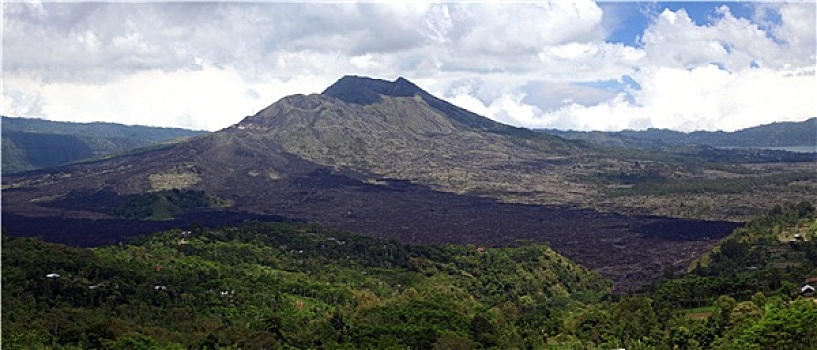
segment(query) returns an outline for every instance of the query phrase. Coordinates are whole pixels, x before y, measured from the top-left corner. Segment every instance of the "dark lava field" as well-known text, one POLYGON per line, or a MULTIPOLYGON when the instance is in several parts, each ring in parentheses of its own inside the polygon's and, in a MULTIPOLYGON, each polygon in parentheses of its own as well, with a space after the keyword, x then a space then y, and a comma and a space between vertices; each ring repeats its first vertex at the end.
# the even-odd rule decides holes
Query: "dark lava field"
MULTIPOLYGON (((501 203, 491 199, 434 191, 425 186, 402 180, 383 179, 376 185, 322 169, 316 169, 264 193, 235 193, 238 202, 242 197, 264 211, 240 211, 236 209, 208 209, 189 212, 169 221, 148 221, 117 219, 91 219, 26 216, 22 213, 3 212, 3 226, 6 234, 40 237, 48 241, 85 246, 114 244, 135 236, 173 228, 188 228, 198 225, 213 227, 235 225, 248 220, 313 222, 334 229, 346 230, 380 238, 420 244, 472 244, 477 247, 523 244, 527 241, 547 243, 558 252, 614 280, 619 291, 631 290, 650 282, 669 270, 682 271, 694 257, 707 251, 740 223, 677 219, 652 216, 630 216, 562 207, 501 203)), ((67 209, 91 199, 100 203, 115 201, 114 194, 98 193, 88 198, 54 203, 67 209)))

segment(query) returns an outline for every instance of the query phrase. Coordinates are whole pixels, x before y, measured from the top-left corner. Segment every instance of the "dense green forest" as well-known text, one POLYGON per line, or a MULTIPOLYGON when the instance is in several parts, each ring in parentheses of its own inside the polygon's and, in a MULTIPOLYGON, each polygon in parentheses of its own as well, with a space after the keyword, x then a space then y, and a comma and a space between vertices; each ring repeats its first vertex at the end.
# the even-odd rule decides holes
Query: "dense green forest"
POLYGON ((174 230, 136 239, 126 244, 87 249, 57 245, 30 238, 2 237, 2 337, 4 349, 56 348, 135 349, 293 349, 297 348, 358 349, 612 349, 806 349, 817 343, 817 303, 796 294, 804 278, 817 275, 813 244, 817 231, 814 209, 809 203, 777 207, 773 213, 738 230, 711 252, 694 263, 686 275, 668 277, 641 293, 626 296, 610 295, 611 283, 554 252, 548 246, 519 241, 512 247, 479 247, 471 245, 417 246, 322 229, 312 225, 249 222, 240 227, 174 230))
POLYGON ((25 238, 3 238, 3 348, 34 345, 64 345, 82 348, 132 348, 136 343, 149 347, 215 348, 219 345, 246 348, 296 347, 351 348, 429 348, 436 344, 480 344, 506 347, 544 341, 559 328, 557 315, 583 303, 595 301, 610 290, 610 283, 541 245, 526 244, 516 248, 481 248, 472 246, 412 246, 324 230, 309 226, 251 223, 238 228, 179 230, 157 234, 131 244, 90 249, 60 246, 25 238), (47 279, 49 273, 60 274, 59 278, 47 279))
POLYGON ((173 128, 164 128, 141 126, 132 126, 110 123, 82 123, 60 122, 29 118, 14 118, 2 116, 2 173, 8 174, 64 164, 83 159, 121 153, 133 149, 169 141, 203 134, 205 132, 173 128))

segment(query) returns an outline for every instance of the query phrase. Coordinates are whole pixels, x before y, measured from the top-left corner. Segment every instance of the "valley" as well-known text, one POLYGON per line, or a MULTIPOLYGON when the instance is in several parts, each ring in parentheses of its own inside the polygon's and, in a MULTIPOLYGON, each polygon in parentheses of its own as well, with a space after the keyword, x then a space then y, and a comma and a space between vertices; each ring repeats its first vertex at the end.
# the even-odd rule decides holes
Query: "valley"
POLYGON ((412 243, 449 243, 494 246, 513 245, 522 239, 548 244, 558 252, 614 280, 619 292, 641 287, 668 271, 679 271, 743 222, 771 210, 776 204, 814 199, 817 188, 814 160, 754 157, 736 162, 732 153, 685 153, 601 147, 502 124, 441 101, 404 78, 392 82, 348 75, 320 94, 288 96, 227 129, 115 157, 3 177, 3 228, 10 235, 35 236, 77 245, 113 244, 129 237, 175 227, 232 225, 247 220, 282 220, 315 223, 331 228, 412 243), (169 191, 204 196, 203 206, 180 207, 154 196, 169 191), (124 217, 115 208, 147 213, 137 219, 124 217))
MULTIPOLYGON (((621 292, 635 289, 660 276, 667 269, 681 271, 697 255, 709 250, 719 240, 741 224, 736 223, 644 216, 631 216, 552 206, 503 203, 490 199, 433 191, 424 186, 397 180, 380 180, 382 184, 369 184, 319 169, 287 182, 281 180, 273 191, 234 194, 228 198, 249 211, 203 209, 186 213, 170 221, 150 221, 103 218, 106 206, 99 207, 99 212, 83 212, 89 217, 70 220, 44 217, 6 216, 3 227, 9 232, 22 232, 29 236, 38 236, 50 241, 87 246, 116 243, 126 238, 176 227, 189 227, 193 224, 215 227, 238 224, 246 220, 311 222, 330 228, 416 244, 472 244, 480 246, 515 246, 521 241, 544 242, 562 254, 616 282, 617 291, 621 292)), ((61 211, 87 207, 91 203, 116 203, 118 199, 114 193, 97 193, 71 201, 56 202, 48 211, 61 211)))
POLYGON ((0 343, 2 350, 711 350, 815 350, 817 343, 817 9, 815 1, 228 1, 0 1, 3 52, 0 103, 0 343))
POLYGON ((687 273, 666 272, 662 278, 639 292, 625 295, 612 294, 610 281, 564 257, 548 246, 524 241, 512 247, 487 247, 472 245, 417 245, 329 230, 310 224, 248 222, 219 228, 173 229, 133 239, 127 243, 84 248, 49 243, 36 239, 3 236, 3 321, 2 336, 4 348, 192 349, 197 348, 268 349, 272 348, 381 349, 427 348, 431 349, 534 348, 604 349, 616 348, 679 349, 729 349, 738 348, 808 349, 817 339, 813 322, 817 317, 817 304, 806 287, 815 277, 817 221, 813 204, 786 205, 736 231, 692 264, 687 273))

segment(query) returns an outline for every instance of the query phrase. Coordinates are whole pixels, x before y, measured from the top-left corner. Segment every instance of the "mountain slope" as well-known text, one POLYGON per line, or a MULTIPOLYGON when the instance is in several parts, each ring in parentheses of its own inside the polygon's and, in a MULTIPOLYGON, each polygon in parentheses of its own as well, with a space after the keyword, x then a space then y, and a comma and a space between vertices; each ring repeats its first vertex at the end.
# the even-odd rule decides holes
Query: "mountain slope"
POLYGON ((25 132, 2 130, 2 172, 7 174, 68 163, 77 160, 94 157, 95 153, 91 147, 78 136, 73 135, 51 134, 25 132))
POLYGON ((534 192, 533 196, 552 202, 565 196, 564 192, 548 185, 568 180, 561 176, 541 172, 528 167, 532 163, 560 162, 588 154, 581 147, 558 138, 504 125, 459 108, 434 97, 402 78, 392 82, 359 77, 344 77, 320 95, 299 95, 287 97, 237 124, 235 128, 263 134, 279 143, 286 151, 322 165, 351 168, 384 176, 416 181, 449 191, 463 193, 534 192), (497 182, 510 167, 516 169, 515 178, 497 182))
POLYGON ((121 153, 128 150, 203 134, 205 132, 173 128, 163 128, 139 126, 130 126, 108 123, 77 123, 59 122, 27 118, 14 118, 2 116, 2 173, 7 174, 59 165, 83 159, 121 153))

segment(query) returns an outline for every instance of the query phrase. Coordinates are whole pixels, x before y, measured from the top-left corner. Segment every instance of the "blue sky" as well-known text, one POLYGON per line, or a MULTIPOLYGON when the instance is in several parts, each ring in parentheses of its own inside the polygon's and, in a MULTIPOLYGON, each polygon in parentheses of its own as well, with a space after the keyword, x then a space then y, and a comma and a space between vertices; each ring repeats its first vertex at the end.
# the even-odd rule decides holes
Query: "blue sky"
POLYGON ((734 17, 750 19, 754 16, 754 9, 751 3, 730 1, 726 2, 710 2, 706 1, 684 2, 644 2, 601 2, 597 4, 611 17, 611 32, 605 39, 610 42, 621 43, 632 46, 640 46, 638 39, 653 19, 665 9, 672 11, 684 9, 694 23, 700 26, 712 24, 715 19, 723 17, 716 10, 722 6, 727 6, 734 17))
MULTIPOLYGON (((694 23, 699 26, 711 25, 723 16, 717 10, 722 6, 727 6, 734 17, 752 20, 756 12, 750 3, 697 1, 693 2, 640 2, 602 2, 598 4, 604 11, 609 31, 604 41, 612 43, 619 43, 634 47, 642 47, 641 36, 651 23, 666 9, 674 12, 683 9, 694 23)), ((576 83, 577 85, 599 89, 612 92, 625 92, 629 89, 640 90, 640 85, 628 75, 624 75, 619 79, 576 83)), ((779 24, 779 18, 773 18, 772 24, 779 24)), ((631 95, 626 96, 631 100, 631 95)))
POLYGON ((126 3, 6 2, 3 8, 3 80, 2 109, 6 115, 84 122, 97 121, 216 130, 233 124, 288 95, 318 93, 344 75, 353 74, 392 80, 402 75, 438 97, 503 123, 527 127, 590 130, 665 128, 680 130, 734 130, 777 121, 799 121, 815 116, 817 88, 815 2, 596 2, 589 0, 523 3, 399 2, 395 3, 169 2, 126 3))

